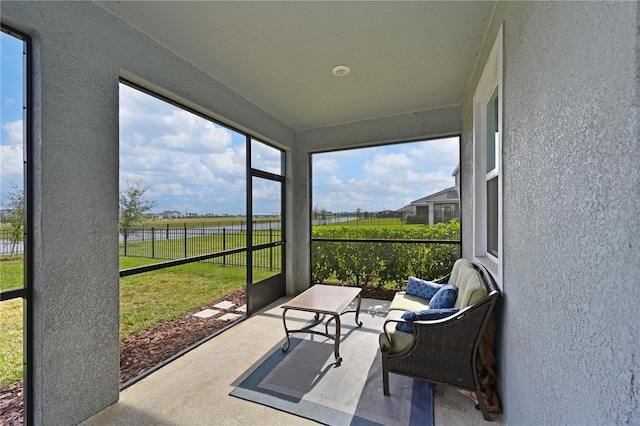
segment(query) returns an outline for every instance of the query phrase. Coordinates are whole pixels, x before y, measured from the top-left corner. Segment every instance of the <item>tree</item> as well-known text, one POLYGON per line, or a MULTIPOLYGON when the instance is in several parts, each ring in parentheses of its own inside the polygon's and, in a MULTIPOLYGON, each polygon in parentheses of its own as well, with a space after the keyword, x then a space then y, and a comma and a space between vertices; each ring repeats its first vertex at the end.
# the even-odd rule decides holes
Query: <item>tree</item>
POLYGON ((130 229, 141 225, 144 220, 144 214, 157 206, 157 201, 148 200, 145 194, 150 188, 141 179, 131 182, 127 180, 127 186, 120 193, 120 227, 123 229, 130 229))
POLYGON ((316 205, 313 209, 312 214, 314 219, 319 219, 326 220, 326 219, 328 212, 324 207, 320 207, 316 205))
POLYGON ((12 259, 16 251, 18 243, 23 240, 24 214, 24 192, 15 185, 13 185, 13 191, 7 195, 8 201, 2 205, 5 209, 3 220, 10 224, 9 240, 11 243, 10 259, 12 259))

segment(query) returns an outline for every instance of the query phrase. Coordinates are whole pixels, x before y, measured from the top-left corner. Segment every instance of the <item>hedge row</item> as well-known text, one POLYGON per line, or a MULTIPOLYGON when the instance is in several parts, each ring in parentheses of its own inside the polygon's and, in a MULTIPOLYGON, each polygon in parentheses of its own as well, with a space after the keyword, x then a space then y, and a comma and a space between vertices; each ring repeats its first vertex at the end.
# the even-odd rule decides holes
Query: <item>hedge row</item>
POLYGON ((455 260, 460 257, 460 244, 423 243, 419 241, 432 240, 441 240, 460 241, 460 224, 456 220, 431 226, 415 228, 392 229, 358 228, 334 226, 314 227, 312 238, 416 240, 412 243, 388 242, 360 242, 350 241, 340 242, 312 241, 312 278, 315 283, 322 282, 330 278, 334 278, 349 285, 360 286, 367 284, 378 286, 389 284, 401 286, 410 275, 426 279, 435 279, 446 275, 451 269, 455 260))

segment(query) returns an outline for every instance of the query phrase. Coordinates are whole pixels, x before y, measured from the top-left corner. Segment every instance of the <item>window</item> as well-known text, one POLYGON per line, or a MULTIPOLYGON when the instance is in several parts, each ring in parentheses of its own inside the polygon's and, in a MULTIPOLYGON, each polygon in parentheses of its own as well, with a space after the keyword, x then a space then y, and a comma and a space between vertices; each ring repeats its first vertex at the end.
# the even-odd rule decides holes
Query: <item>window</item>
POLYGON ((474 195, 473 199, 474 209, 474 257, 491 271, 501 288, 502 254, 502 73, 503 31, 501 27, 475 93, 474 100, 474 195))
POLYGON ((401 285, 408 275, 432 279, 446 275, 460 255, 460 223, 456 221, 459 202, 455 175, 459 162, 459 137, 446 138, 316 153, 311 154, 311 283, 340 282, 352 285, 395 286, 401 285))
POLYGON ((31 39, 25 34, 2 24, 0 35, 0 50, 2 57, 0 95, 2 100, 0 108, 0 257, 0 344, 2 351, 0 358, 0 401, 10 394, 19 394, 17 398, 8 398, 0 413, 0 424, 12 419, 12 413, 20 413, 22 419, 13 418, 18 423, 30 424, 33 411, 33 371, 32 350, 33 332, 32 287, 32 259, 31 255, 32 239, 32 220, 28 207, 32 205, 31 151, 32 147, 30 126, 32 110, 31 79, 32 69, 31 52, 31 39))

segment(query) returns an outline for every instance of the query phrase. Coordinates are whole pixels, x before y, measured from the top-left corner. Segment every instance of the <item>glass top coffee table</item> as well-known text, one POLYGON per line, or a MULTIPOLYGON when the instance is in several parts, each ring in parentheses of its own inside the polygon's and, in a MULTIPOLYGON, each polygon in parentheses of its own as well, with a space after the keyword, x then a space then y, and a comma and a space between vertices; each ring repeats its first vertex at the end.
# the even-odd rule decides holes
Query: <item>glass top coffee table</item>
POLYGON ((337 367, 341 364, 342 359, 339 354, 340 334, 340 316, 346 313, 355 312, 355 322, 360 328, 363 324, 359 320, 361 301, 361 288, 316 284, 282 306, 283 310, 282 317, 287 340, 282 347, 282 351, 286 352, 290 346, 290 334, 302 332, 320 335, 334 340, 334 353, 337 367), (291 330, 287 328, 286 316, 287 310, 295 310, 315 313, 314 320, 308 325, 300 329, 291 330), (323 322, 326 315, 331 315, 325 324, 325 331, 323 332, 312 329, 323 322), (357 296, 357 306, 355 310, 347 310, 348 306, 357 296), (330 334, 328 328, 330 322, 335 320, 335 334, 330 334))

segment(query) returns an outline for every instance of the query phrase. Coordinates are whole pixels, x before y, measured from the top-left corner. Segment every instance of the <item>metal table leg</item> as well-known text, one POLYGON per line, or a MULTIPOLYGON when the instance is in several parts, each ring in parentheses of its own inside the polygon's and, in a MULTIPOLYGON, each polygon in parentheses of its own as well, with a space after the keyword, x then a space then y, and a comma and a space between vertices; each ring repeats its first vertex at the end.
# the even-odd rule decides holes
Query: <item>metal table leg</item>
POLYGON ((334 353, 336 361, 336 366, 340 366, 342 359, 339 354, 340 336, 341 336, 340 332, 341 324, 340 319, 340 315, 336 315, 334 316, 335 320, 335 325, 336 331, 335 329, 334 348, 334 353))

